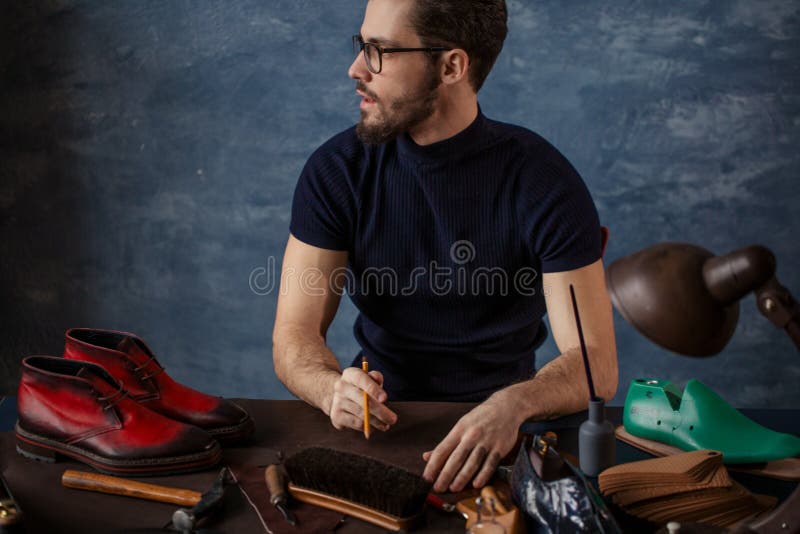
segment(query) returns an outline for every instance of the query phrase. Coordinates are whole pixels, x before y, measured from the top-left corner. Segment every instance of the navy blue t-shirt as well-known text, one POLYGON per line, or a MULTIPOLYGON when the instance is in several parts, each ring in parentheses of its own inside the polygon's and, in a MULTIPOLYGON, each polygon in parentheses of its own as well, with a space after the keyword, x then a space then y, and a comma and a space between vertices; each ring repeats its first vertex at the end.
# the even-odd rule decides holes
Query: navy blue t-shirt
MULTIPOLYGON (((481 401, 502 387, 535 375, 535 350, 548 335, 541 319, 546 311, 541 273, 567 271, 593 263, 601 256, 601 234, 596 208, 581 178, 567 160, 543 138, 527 129, 487 119, 480 111, 474 122, 456 136, 430 145, 418 146, 407 133, 379 146, 361 143, 353 127, 335 136, 313 153, 302 172, 294 194, 290 231, 298 240, 319 248, 348 251, 347 268, 336 277, 359 311, 353 332, 371 366, 385 374, 384 386, 391 400, 481 401)), ((360 365, 360 353, 353 364, 360 365)))

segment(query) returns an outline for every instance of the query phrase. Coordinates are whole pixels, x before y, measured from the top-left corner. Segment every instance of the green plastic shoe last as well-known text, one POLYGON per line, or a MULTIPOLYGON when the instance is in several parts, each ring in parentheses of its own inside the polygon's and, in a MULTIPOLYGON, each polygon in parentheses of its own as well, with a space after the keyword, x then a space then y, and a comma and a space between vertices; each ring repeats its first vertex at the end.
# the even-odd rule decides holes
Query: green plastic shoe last
POLYGON ((776 432, 762 426, 743 415, 705 385, 694 379, 689 380, 683 392, 668 381, 649 379, 637 379, 632 382, 627 394, 623 415, 624 428, 632 435, 669 444, 686 451, 708 449, 720 451, 723 455, 723 462, 731 464, 761 462, 791 457, 800 455, 800 438, 789 434, 776 432))

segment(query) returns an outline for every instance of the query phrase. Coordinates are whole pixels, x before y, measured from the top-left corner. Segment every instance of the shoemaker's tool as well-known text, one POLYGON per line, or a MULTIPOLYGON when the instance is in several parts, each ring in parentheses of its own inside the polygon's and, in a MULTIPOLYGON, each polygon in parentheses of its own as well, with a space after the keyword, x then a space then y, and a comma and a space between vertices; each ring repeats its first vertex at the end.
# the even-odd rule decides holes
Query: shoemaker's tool
MULTIPOLYGON (((370 436, 370 425, 369 418, 370 420, 369 409, 369 395, 365 390, 363 393, 363 405, 364 419, 363 421, 364 435, 367 440, 370 436)), ((369 373, 369 369, 368 362, 366 356, 362 356, 362 369, 365 373, 369 373)))
POLYGON ((426 503, 431 506, 447 513, 451 513, 461 515, 465 520, 469 519, 469 515, 465 512, 459 509, 456 504, 448 503, 433 493, 429 493, 426 498, 426 503))
POLYGON ((281 513, 289 524, 293 526, 297 525, 297 520, 287 506, 286 483, 284 473, 281 466, 273 464, 268 466, 265 471, 265 479, 270 495, 270 503, 274 505, 281 513))
POLYGON ((223 468, 220 472, 214 484, 210 490, 203 494, 199 502, 190 509, 180 508, 173 513, 172 520, 173 526, 185 534, 191 533, 194 529, 199 520, 207 516, 216 508, 220 505, 224 492, 225 483, 231 481, 231 476, 227 468, 223 468))
POLYGON ((597 476, 600 472, 615 464, 615 447, 616 443, 613 424, 605 418, 605 412, 604 399, 597 396, 595 391, 575 293, 574 286, 570 284, 571 299, 579 336, 580 346, 590 395, 589 402, 589 418, 579 427, 579 462, 581 470, 589 476, 597 476))
POLYGON ((0 534, 15 534, 24 532, 23 519, 22 512, 14 499, 4 478, 0 473, 0 534))
MULTIPOLYGON (((506 514, 510 511, 503 503, 501 499, 498 495, 494 487, 490 486, 484 486, 481 490, 480 495, 486 503, 493 503, 494 509, 498 515, 506 514)), ((462 499, 455 506, 456 509, 466 520, 474 522, 477 514, 476 501, 475 496, 462 499)))
POLYGON ((474 496, 460 500, 455 506, 466 520, 466 528, 477 532, 476 524, 480 521, 479 511, 481 507, 478 503, 479 499, 491 511, 499 531, 500 527, 509 534, 517 534, 523 531, 522 521, 519 509, 506 496, 499 494, 493 486, 484 486, 477 500, 474 496))
POLYGON ((726 464, 765 462, 791 458, 800 455, 800 437, 771 430, 750 419, 729 404, 719 395, 698 380, 690 379, 683 390, 667 380, 641 378, 633 380, 628 390, 623 412, 623 421, 626 432, 636 437, 662 442, 679 448, 685 451, 708 449, 720 451, 726 464))
POLYGON ((106 475, 70 470, 65 471, 62 477, 62 483, 65 487, 131 497, 179 505, 183 507, 175 511, 172 516, 172 525, 181 532, 191 532, 200 520, 206 516, 221 503, 224 492, 224 488, 230 476, 227 468, 223 468, 211 488, 204 493, 184 489, 155 485, 106 475))
POLYGON ((528 455, 533 468, 539 478, 547 482, 556 480, 563 478, 565 465, 562 457, 556 450, 558 443, 557 435, 553 431, 549 431, 541 436, 535 436, 532 441, 529 453, 528 455))
POLYGON ((498 514, 505 514, 509 512, 508 508, 504 505, 502 501, 498 495, 494 487, 490 486, 484 486, 481 491, 481 497, 483 497, 485 501, 490 502, 494 502, 495 510, 498 514))
POLYGON ((317 447, 301 450, 287 459, 284 464, 290 480, 288 487, 290 495, 297 500, 340 512, 392 531, 402 530, 408 531, 422 519, 426 498, 433 484, 400 467, 389 465, 377 460, 346 452, 317 447))

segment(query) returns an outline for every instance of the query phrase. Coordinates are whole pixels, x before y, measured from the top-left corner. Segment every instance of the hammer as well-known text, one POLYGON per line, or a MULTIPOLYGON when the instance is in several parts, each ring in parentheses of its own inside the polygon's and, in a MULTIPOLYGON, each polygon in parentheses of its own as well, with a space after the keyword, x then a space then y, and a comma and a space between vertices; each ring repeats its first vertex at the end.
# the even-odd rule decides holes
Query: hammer
POLYGON ((223 468, 211 488, 207 492, 202 493, 190 490, 156 485, 107 475, 71 470, 66 470, 62 476, 62 485, 71 488, 133 497, 183 506, 174 512, 171 523, 176 529, 185 534, 191 533, 199 521, 220 504, 224 493, 224 486, 232 480, 227 468, 223 468))

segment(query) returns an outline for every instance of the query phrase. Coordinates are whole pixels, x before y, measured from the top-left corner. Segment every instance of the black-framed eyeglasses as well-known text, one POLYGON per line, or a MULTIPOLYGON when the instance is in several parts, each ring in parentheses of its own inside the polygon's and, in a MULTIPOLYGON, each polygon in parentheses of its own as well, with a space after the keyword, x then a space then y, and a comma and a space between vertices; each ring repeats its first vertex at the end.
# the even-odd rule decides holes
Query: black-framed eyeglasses
POLYGON ((391 48, 383 47, 374 43, 364 42, 360 35, 352 35, 354 54, 364 53, 365 61, 368 69, 371 73, 376 74, 380 73, 382 69, 382 57, 384 53, 415 52, 426 52, 430 53, 448 51, 453 49, 449 47, 432 47, 410 48, 391 48))

